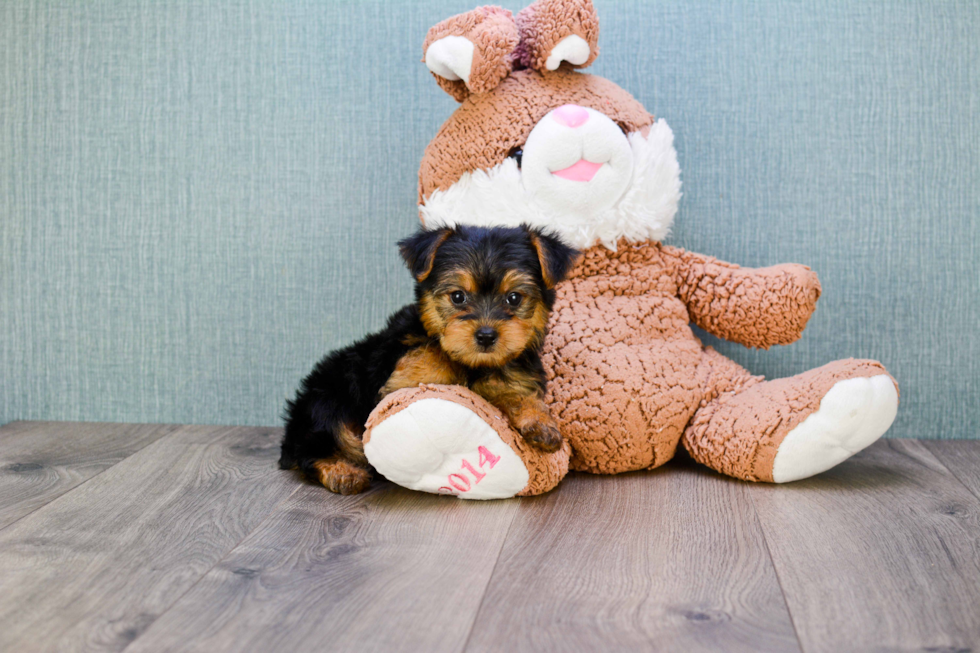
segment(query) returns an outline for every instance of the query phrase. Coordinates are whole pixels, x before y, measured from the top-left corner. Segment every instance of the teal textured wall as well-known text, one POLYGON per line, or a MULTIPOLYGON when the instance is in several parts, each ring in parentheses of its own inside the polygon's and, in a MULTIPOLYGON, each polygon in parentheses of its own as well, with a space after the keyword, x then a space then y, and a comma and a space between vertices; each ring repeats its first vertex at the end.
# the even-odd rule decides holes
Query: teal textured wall
MULTIPOLYGON (((275 424, 284 398, 322 353, 381 325, 387 313, 410 299, 410 284, 393 243, 415 227, 416 168, 426 143, 456 104, 437 88, 418 59, 427 27, 474 5, 471 1, 387 2, 144 0, 66 2, 7 0, 0 9, 0 421, 18 419, 275 424)), ((675 130, 685 190, 671 243, 751 266, 799 260, 819 271, 825 293, 801 342, 760 353, 722 342, 720 349, 759 374, 786 376, 843 356, 880 358, 901 383, 902 405, 891 435, 946 438, 980 436, 980 220, 980 4, 973 2, 662 0, 653 3, 598 0, 602 53, 592 70, 620 83, 675 130)))

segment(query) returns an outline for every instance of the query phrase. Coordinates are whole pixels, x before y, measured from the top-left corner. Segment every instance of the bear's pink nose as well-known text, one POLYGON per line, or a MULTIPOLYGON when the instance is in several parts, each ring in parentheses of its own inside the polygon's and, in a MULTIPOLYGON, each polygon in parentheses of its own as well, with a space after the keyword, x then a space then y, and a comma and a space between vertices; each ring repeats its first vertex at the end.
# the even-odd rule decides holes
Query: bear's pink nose
POLYGON ((589 115, 586 109, 580 106, 572 104, 566 104, 554 110, 552 115, 558 123, 571 128, 576 128, 587 122, 589 115))

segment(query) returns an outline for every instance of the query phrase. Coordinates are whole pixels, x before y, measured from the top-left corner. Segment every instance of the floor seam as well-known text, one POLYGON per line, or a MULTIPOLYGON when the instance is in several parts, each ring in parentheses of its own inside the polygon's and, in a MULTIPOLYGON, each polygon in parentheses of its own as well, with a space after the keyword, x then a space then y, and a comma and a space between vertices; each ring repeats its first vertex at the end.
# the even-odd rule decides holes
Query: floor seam
POLYGON ((0 532, 18 523, 22 520, 32 515, 80 488, 132 457, 163 440, 170 438, 173 434, 181 430, 182 425, 174 425, 174 429, 169 432, 133 451, 117 461, 76 485, 53 497, 48 501, 36 507, 23 515, 8 523, 0 527, 0 532))
POLYGON ((518 498, 518 503, 513 512, 512 518, 509 523, 493 566, 489 575, 482 595, 476 609, 463 646, 460 650, 462 653, 468 649, 477 620, 485 600, 490 584, 494 577, 504 548, 508 540, 518 513, 523 503, 523 498, 518 498))
POLYGON ((801 637, 781 579, 778 567, 774 558, 768 541, 768 537, 759 514, 758 506, 755 499, 747 488, 743 488, 743 492, 749 497, 753 510, 753 517, 760 531, 765 549, 777 581, 787 614, 789 618, 799 649, 803 653, 806 651, 803 641, 801 637))
POLYGON ((927 441, 916 439, 915 441, 920 443, 939 463, 947 473, 951 476, 962 486, 966 489, 969 494, 980 500, 980 493, 976 492, 959 477, 956 472, 947 465, 945 463, 928 444, 927 441))

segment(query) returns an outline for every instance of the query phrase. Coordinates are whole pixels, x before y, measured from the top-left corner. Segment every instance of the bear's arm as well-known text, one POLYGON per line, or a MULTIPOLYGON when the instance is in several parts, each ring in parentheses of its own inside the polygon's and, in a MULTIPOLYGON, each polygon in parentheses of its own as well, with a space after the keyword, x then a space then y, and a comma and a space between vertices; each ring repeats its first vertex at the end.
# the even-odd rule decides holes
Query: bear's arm
POLYGON ((685 302, 693 322, 705 331, 724 339, 757 348, 789 344, 799 339, 814 309, 821 290, 817 275, 807 267, 799 264, 784 264, 763 268, 746 268, 681 249, 664 246, 662 250, 667 260, 672 262, 680 298, 685 302))

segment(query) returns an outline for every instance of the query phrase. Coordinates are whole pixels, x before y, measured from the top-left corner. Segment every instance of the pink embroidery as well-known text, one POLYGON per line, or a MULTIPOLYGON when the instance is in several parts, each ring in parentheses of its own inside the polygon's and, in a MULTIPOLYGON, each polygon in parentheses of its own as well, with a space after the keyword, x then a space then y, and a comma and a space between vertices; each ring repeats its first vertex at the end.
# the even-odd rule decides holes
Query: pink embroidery
POLYGON ((448 479, 450 485, 456 489, 461 492, 465 492, 470 489, 471 485, 468 479, 458 473, 454 473, 449 475, 448 479), (454 482, 454 477, 460 479, 461 483, 454 482), (465 486, 461 485, 465 482, 465 486))
POLYGON ((485 465, 489 464, 489 470, 493 468, 501 458, 491 452, 485 446, 479 446, 478 451, 478 468, 474 467, 466 458, 462 460, 460 472, 451 474, 447 478, 448 485, 439 487, 437 491, 442 494, 449 494, 457 497, 459 493, 467 492, 487 476, 487 472, 478 471, 483 469, 485 465), (465 471, 471 472, 475 480, 471 483, 468 477, 464 476, 465 471))
POLYGON ((481 469, 485 463, 489 461, 491 470, 500 459, 500 457, 495 455, 481 445, 478 449, 480 455, 479 462, 481 469))
POLYGON ((484 473, 480 472, 471 465, 465 458, 462 462, 462 467, 471 473, 472 473, 476 480, 475 482, 478 483, 487 475, 484 473))

